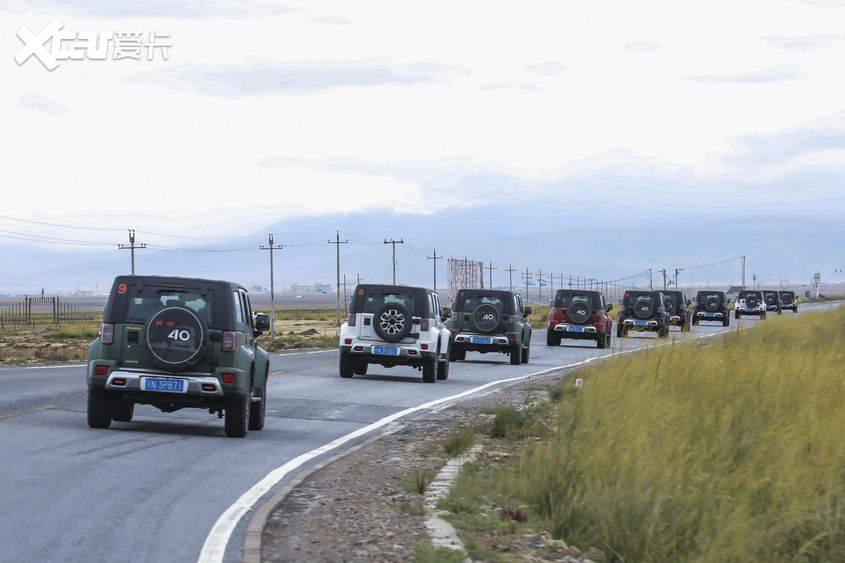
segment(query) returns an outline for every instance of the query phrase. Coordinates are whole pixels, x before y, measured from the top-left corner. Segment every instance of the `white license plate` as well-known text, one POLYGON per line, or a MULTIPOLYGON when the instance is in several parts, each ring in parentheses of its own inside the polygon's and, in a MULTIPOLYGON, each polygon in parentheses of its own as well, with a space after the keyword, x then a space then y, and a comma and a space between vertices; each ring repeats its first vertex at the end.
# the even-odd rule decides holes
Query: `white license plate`
POLYGON ((706 313, 705 316, 709 318, 711 318, 715 317, 715 313, 706 313))
POLYGON ((141 388, 146 391, 185 393, 187 390, 186 380, 180 379, 141 377, 141 388))
POLYGON ((476 344, 492 344, 492 337, 471 337, 471 343, 476 344))
POLYGON ((396 347, 376 346, 373 349, 373 353, 379 355, 387 355, 398 356, 400 350, 396 347))
POLYGON ((637 326, 648 326, 648 323, 645 321, 634 321, 634 325, 637 326))
POLYGON ((569 332, 584 332, 584 328, 582 327, 568 327, 567 330, 569 332))

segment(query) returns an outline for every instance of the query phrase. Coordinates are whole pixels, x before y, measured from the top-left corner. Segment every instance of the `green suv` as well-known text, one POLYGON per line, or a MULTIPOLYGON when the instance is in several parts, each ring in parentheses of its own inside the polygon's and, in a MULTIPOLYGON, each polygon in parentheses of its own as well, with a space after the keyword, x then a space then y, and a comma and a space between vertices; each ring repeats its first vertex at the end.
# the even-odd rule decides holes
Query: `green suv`
POLYGON ((232 437, 244 437, 249 430, 261 430, 264 426, 269 355, 256 344, 256 338, 269 327, 269 318, 264 314, 253 315, 246 289, 236 283, 192 278, 145 276, 121 276, 115 279, 104 313, 100 337, 89 346, 87 376, 88 392, 87 421, 91 428, 108 428, 113 421, 128 422, 133 418, 135 404, 151 405, 167 413, 186 408, 202 408, 224 419, 225 435, 232 437))
POLYGON ((531 307, 524 307, 520 295, 510 291, 474 289, 460 289, 457 294, 447 326, 453 335, 453 344, 450 351, 450 361, 465 360, 468 351, 505 353, 510 356, 510 363, 516 365, 529 362, 531 332, 533 327, 524 318, 531 313, 531 307))

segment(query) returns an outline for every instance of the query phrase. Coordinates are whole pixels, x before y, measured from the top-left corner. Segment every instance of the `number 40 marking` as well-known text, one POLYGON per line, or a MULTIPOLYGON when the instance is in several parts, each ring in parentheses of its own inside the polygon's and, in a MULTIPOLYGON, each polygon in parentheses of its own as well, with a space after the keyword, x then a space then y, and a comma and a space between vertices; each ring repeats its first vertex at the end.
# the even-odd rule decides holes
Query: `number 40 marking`
POLYGON ((188 341, 190 338, 190 333, 186 330, 182 330, 174 329, 167 337, 175 340, 188 341))

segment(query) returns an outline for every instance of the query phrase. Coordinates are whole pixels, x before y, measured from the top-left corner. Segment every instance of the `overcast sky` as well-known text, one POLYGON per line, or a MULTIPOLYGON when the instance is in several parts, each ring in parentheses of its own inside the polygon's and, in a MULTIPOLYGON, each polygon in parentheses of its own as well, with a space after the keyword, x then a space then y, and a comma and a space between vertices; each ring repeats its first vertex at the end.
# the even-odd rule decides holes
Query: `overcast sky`
MULTIPOLYGON (((449 207, 501 202, 589 200, 614 206, 654 204, 718 214, 840 217, 845 209, 845 0, 504 2, 251 2, 243 0, 141 1, 0 0, 0 125, 0 171, 3 217, 78 226, 226 237, 294 215, 386 209, 430 214, 449 207), (113 59, 113 43, 105 60, 62 60, 49 72, 34 54, 19 65, 13 56, 26 46, 18 31, 37 35, 56 19, 66 31, 142 31, 141 59, 113 59), (169 46, 167 61, 159 47, 147 58, 151 31, 169 46)), ((73 231, 0 218, 0 237, 38 234, 85 241, 114 240, 117 231, 73 231)))

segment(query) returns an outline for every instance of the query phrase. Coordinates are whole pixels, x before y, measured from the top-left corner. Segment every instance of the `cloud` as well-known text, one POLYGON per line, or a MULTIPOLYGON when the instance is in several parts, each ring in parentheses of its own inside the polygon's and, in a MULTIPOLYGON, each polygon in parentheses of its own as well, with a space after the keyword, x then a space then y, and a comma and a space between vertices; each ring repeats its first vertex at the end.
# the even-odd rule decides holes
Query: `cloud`
POLYGON ((37 13, 53 15, 60 13, 79 18, 116 18, 139 17, 180 18, 231 17, 250 17, 289 13, 295 10, 286 7, 252 3, 245 0, 191 0, 174 2, 169 0, 80 0, 72 1, 50 0, 0 0, 0 10, 18 13, 24 13, 31 10, 37 13))
POLYGON ((768 40, 774 46, 784 50, 792 52, 801 51, 824 48, 831 46, 833 37, 827 36, 811 36, 813 37, 793 38, 769 37, 768 40))
POLYGON ((557 74, 563 71, 565 67, 562 65, 555 63, 543 63, 525 67, 528 71, 540 74, 547 75, 552 75, 557 74))
POLYGON ((744 83, 755 84, 805 79, 808 77, 799 69, 792 66, 780 66, 768 70, 755 72, 725 75, 709 75, 685 77, 689 80, 698 82, 717 83, 744 83))
POLYGON ((394 84, 412 85, 418 83, 449 82, 452 76, 470 74, 467 70, 435 64, 422 64, 412 65, 402 70, 396 70, 386 61, 373 61, 357 63, 314 63, 286 64, 251 60, 247 65, 206 67, 194 65, 188 65, 165 71, 136 75, 127 80, 131 83, 162 84, 183 91, 198 94, 229 97, 255 96, 277 94, 311 94, 323 92, 339 87, 361 87, 394 84))
POLYGON ((351 20, 345 18, 339 17, 318 17, 318 18, 311 19, 309 23, 324 24, 352 24, 351 20))
POLYGON ((626 49, 636 52, 647 52, 656 51, 660 49, 658 45, 650 43, 644 42, 630 42, 625 45, 626 49))
POLYGON ((484 84, 477 87, 478 90, 488 90, 511 89, 536 90, 540 89, 536 86, 531 84, 509 83, 501 83, 499 84, 484 84))
POLYGON ((18 106, 24 109, 31 110, 54 115, 64 113, 70 111, 69 109, 49 99, 36 95, 25 95, 18 101, 18 106))
POLYGON ((801 0, 807 3, 818 6, 825 7, 838 8, 845 7, 845 0, 801 0))

